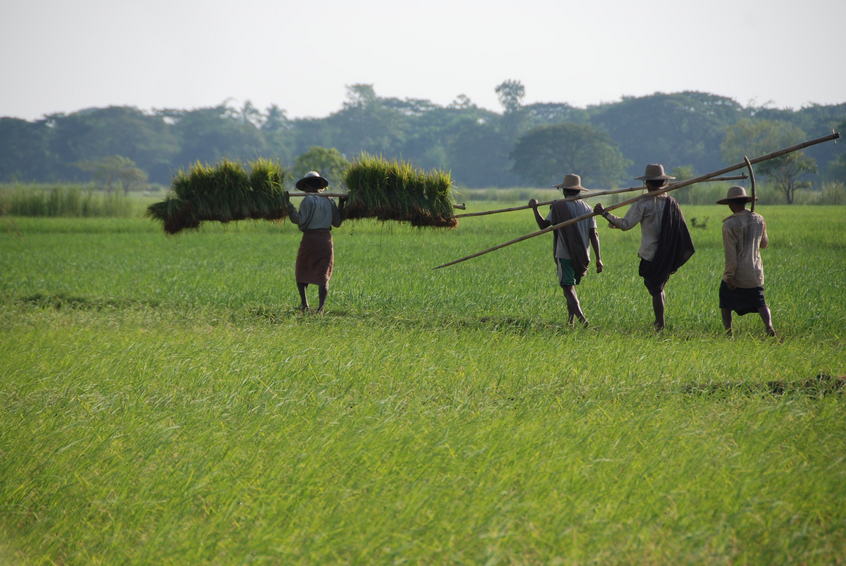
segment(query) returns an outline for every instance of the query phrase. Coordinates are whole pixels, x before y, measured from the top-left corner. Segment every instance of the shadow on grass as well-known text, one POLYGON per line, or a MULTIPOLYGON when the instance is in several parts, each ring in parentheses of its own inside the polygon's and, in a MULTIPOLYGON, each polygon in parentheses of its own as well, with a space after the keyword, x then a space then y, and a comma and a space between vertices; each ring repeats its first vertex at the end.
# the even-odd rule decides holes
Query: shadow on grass
POLYGON ((384 314, 328 309, 322 314, 313 311, 302 312, 298 308, 274 309, 263 307, 256 307, 248 310, 250 316, 260 319, 272 324, 278 324, 295 320, 305 324, 315 323, 320 324, 336 319, 367 321, 378 321, 380 327, 395 327, 425 329, 465 328, 480 329, 524 335, 532 333, 545 333, 560 334, 577 330, 585 330, 580 326, 571 326, 566 324, 527 318, 506 317, 457 318, 449 317, 405 318, 390 314, 384 314))
POLYGON ((818 397, 835 394, 843 394, 846 390, 846 376, 833 377, 822 373, 813 378, 805 380, 786 381, 782 380, 761 383, 739 382, 697 383, 684 385, 681 389, 683 393, 691 395, 711 395, 744 394, 748 395, 763 394, 773 395, 796 394, 818 397))
POLYGON ((159 306, 158 301, 148 301, 129 299, 103 299, 80 297, 62 294, 51 295, 38 293, 17 299, 20 303, 41 308, 76 310, 111 310, 135 307, 150 307, 155 308, 159 306))

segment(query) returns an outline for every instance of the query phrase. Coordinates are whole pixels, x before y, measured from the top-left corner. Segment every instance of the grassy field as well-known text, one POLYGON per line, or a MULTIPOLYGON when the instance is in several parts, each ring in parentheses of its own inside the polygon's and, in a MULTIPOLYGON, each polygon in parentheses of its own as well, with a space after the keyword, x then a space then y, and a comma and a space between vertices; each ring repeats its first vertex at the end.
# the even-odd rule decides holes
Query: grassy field
POLYGON ((454 231, 412 229, 395 223, 349 222, 335 232, 336 270, 325 316, 299 314, 292 270, 299 236, 292 225, 257 222, 203 226, 200 231, 167 238, 151 220, 0 217, 0 564, 483 563, 714 563, 721 564, 842 563, 846 554, 846 424, 843 395, 801 385, 819 374, 846 374, 846 207, 763 207, 772 246, 764 252, 768 298, 780 340, 766 339, 758 318, 736 318, 736 338, 723 337, 716 297, 722 263, 720 226, 726 207, 685 206, 685 215, 707 225, 691 231, 698 252, 667 285, 667 331, 652 333, 650 300, 637 274, 638 229, 624 233, 600 227, 606 271, 587 275, 578 291, 591 328, 567 327, 565 302, 555 280, 550 237, 537 238, 450 268, 434 271, 431 267, 536 229, 528 212, 467 219, 454 231), (786 386, 784 394, 772 393, 771 380, 786 386))

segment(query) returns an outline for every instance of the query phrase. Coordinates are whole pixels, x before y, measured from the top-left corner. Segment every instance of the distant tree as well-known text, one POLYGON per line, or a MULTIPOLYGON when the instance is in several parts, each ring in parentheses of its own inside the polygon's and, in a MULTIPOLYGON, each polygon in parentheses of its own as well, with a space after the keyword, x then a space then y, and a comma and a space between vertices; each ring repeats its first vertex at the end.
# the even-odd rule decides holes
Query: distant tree
POLYGON ((31 122, 15 118, 0 118, 0 181, 44 181, 50 178, 54 164, 47 151, 49 131, 44 121, 31 122))
POLYGON ((240 118, 242 123, 251 125, 257 128, 261 127, 263 120, 262 112, 254 106, 250 100, 246 100, 240 110, 240 118))
POLYGON ((608 187, 617 183, 624 173, 628 163, 608 135, 587 125, 573 124, 536 127, 520 137, 511 154, 514 164, 514 171, 540 185, 550 185, 560 181, 566 173, 575 173, 581 175, 584 182, 608 187))
MULTIPOLYGON (((683 180, 690 179, 695 177, 695 169, 689 165, 679 165, 670 170, 668 174, 674 177, 678 180, 683 180)), ((693 200, 693 190, 681 190, 673 194, 680 204, 696 204, 693 200)), ((693 187, 688 188, 692 189, 693 187)))
POLYGON ((642 97, 624 97, 622 101, 588 108, 591 124, 608 132, 618 145, 623 154, 633 162, 629 172, 632 176, 641 174, 644 164, 660 162, 671 168, 679 164, 690 164, 700 171, 706 171, 718 168, 721 162, 719 147, 727 127, 743 116, 743 108, 732 99, 699 92, 681 92, 670 94, 659 93, 642 97))
POLYGON ((462 110, 469 109, 475 107, 475 105, 470 98, 466 94, 460 94, 450 103, 449 108, 462 110))
POLYGON ((532 127, 565 123, 588 123, 589 117, 586 110, 574 107, 566 103, 537 103, 528 105, 522 107, 526 114, 526 119, 532 127))
MULTIPOLYGON (((807 138, 807 134, 798 127, 786 122, 775 120, 743 119, 728 128, 720 148, 725 160, 731 162, 739 162, 745 154, 750 157, 769 153, 783 147, 798 143, 807 138)), ((816 161, 801 151, 797 151, 784 156, 766 161, 756 167, 757 171, 766 176, 785 197, 787 204, 793 204, 796 190, 807 188, 811 186, 810 182, 801 178, 817 171, 816 161)))
MULTIPOLYGON (((831 180, 842 183, 846 183, 846 151, 839 149, 835 158, 830 161, 827 170, 827 177, 831 180)), ((846 132, 846 122, 841 122, 836 129, 839 132, 846 132)))
POLYGON ((827 174, 828 178, 842 183, 846 182, 846 155, 842 155, 829 164, 827 174))
POLYGON ((520 108, 523 99, 525 95, 525 87, 520 81, 510 79, 504 81, 495 87, 495 91, 502 106, 506 113, 515 112, 520 108))
POLYGON ((522 101, 525 95, 525 88, 521 82, 516 80, 506 80, 498 85, 495 90, 499 100, 504 109, 504 113, 500 119, 500 128, 505 137, 510 139, 512 144, 520 134, 524 133, 528 129, 526 121, 526 113, 522 107, 522 101))
POLYGON ((76 164, 79 169, 90 173, 94 182, 110 193, 118 186, 125 194, 131 190, 139 190, 146 186, 147 174, 136 166, 132 160, 126 157, 118 155, 111 155, 93 160, 80 161, 76 164))
POLYGON ((518 180, 511 168, 509 153, 513 145, 512 139, 505 136, 493 121, 478 117, 466 116, 456 126, 447 147, 447 152, 451 171, 456 182, 469 187, 513 186, 518 180))
MULTIPOLYGON (((823 136, 835 129, 843 134, 844 122, 846 115, 846 102, 834 105, 828 105, 810 104, 797 110, 765 108, 755 109, 754 118, 759 119, 778 120, 790 123, 799 127, 811 137, 823 136)), ((825 174, 828 180, 837 180, 829 176, 830 172, 837 172, 830 166, 835 163, 843 152, 844 146, 841 142, 820 144, 804 150, 806 154, 816 160, 819 165, 819 172, 825 174)))
POLYGON ((419 102, 411 102, 398 108, 397 99, 391 99, 387 101, 376 96, 373 86, 368 84, 355 84, 347 87, 347 100, 341 110, 324 119, 330 137, 320 145, 335 147, 345 155, 354 155, 363 152, 383 155, 387 157, 397 157, 400 153, 408 127, 409 116, 414 115, 420 111, 419 102))
POLYGON ((498 123, 499 115, 476 106, 469 102, 456 106, 441 107, 433 106, 424 113, 406 118, 406 132, 401 147, 400 158, 424 168, 452 169, 456 181, 467 186, 479 186, 474 183, 483 183, 490 187, 492 182, 498 184, 504 180, 502 171, 507 168, 507 154, 511 146, 496 129, 488 124, 498 123), (499 155, 501 160, 498 164, 495 155, 499 155))
POLYGON ((167 182, 173 171, 172 161, 179 149, 179 140, 162 113, 146 113, 134 107, 119 106, 83 110, 69 114, 50 114, 46 121, 49 131, 49 150, 55 164, 55 175, 62 180, 82 180, 82 172, 74 165, 80 161, 93 160, 112 155, 121 155, 130 159, 159 182, 167 182))
POLYGON ((294 127, 284 111, 274 104, 268 107, 264 114, 261 122, 260 129, 264 137, 269 154, 274 156, 280 163, 290 163, 292 156, 295 139, 294 127))
POLYGON ((267 150, 264 134, 250 121, 245 119, 240 109, 229 107, 225 103, 217 106, 177 112, 172 116, 174 129, 180 142, 180 151, 175 160, 178 166, 185 167, 196 161, 213 163, 225 158, 238 161, 247 161, 266 154, 267 150))
POLYGON ((293 169, 294 176, 299 179, 309 171, 316 170, 334 186, 341 185, 346 170, 349 166, 349 161, 337 149, 314 146, 304 153, 297 157, 293 169))
POLYGON ((366 107, 374 103, 377 99, 373 84, 355 83, 357 84, 347 85, 347 99, 344 104, 345 107, 366 107))
POLYGON ((693 166, 687 165, 679 165, 672 169, 669 173, 669 175, 673 176, 680 180, 690 179, 695 177, 695 170, 693 166))

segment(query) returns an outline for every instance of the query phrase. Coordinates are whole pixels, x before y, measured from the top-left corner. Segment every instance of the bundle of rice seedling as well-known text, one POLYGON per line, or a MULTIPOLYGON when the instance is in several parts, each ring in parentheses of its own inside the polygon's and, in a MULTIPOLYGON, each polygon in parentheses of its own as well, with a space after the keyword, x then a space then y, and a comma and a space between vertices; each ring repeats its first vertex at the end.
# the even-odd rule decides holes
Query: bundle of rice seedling
POLYGON ((405 162, 389 161, 381 158, 363 154, 346 170, 345 183, 349 190, 346 211, 347 218, 376 218, 380 220, 391 220, 406 221, 415 226, 455 227, 458 223, 454 217, 451 191, 452 181, 448 172, 437 170, 425 172, 405 162))
POLYGON ((213 167, 197 162, 189 172, 180 171, 175 177, 172 184, 172 192, 164 201, 148 206, 148 215, 163 221, 165 232, 173 234, 187 228, 197 228, 201 221, 215 221, 226 222, 245 219, 264 219, 273 220, 286 218, 288 210, 288 198, 283 188, 284 172, 280 166, 268 160, 260 159, 251 163, 249 175, 240 163, 224 160, 213 167))

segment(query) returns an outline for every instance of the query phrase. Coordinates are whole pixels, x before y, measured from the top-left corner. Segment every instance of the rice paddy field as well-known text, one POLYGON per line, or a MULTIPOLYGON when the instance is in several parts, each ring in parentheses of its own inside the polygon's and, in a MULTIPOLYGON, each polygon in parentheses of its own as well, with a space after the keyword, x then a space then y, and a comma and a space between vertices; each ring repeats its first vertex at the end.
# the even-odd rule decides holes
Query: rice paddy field
POLYGON ((768 298, 779 339, 768 339, 756 314, 736 319, 736 337, 724 337, 716 299, 723 260, 720 229, 726 206, 683 206, 686 217, 705 228, 690 228, 698 252, 667 284, 667 330, 651 332, 651 303, 637 273, 638 228, 626 233, 600 226, 605 273, 590 272, 577 289, 591 327, 568 327, 564 298, 556 280, 548 234, 443 270, 431 267, 537 229, 529 211, 466 219, 454 230, 423 229, 372 220, 350 221, 335 231, 335 272, 325 315, 301 314, 292 273, 299 235, 294 225, 262 221, 202 225, 200 229, 166 237, 159 224, 149 219, 0 217, 0 564, 161 564, 464 563, 477 564, 841 564, 846 562, 846 398, 834 378, 846 374, 846 207, 763 207, 771 242, 764 256, 768 298))

